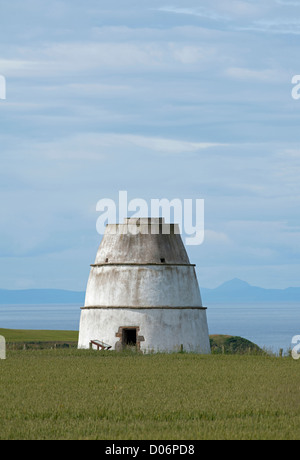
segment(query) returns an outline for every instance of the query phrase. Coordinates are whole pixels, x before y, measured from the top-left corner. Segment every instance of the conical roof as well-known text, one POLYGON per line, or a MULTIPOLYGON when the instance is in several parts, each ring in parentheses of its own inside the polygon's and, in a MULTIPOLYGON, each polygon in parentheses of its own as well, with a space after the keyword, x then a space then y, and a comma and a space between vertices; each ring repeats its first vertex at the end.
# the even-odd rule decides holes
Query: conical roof
POLYGON ((190 264, 189 258, 181 238, 178 225, 174 224, 165 224, 163 218, 126 218, 123 224, 107 225, 105 232, 97 253, 95 261, 95 265, 110 264, 159 264, 163 263, 168 264, 183 265, 190 264))

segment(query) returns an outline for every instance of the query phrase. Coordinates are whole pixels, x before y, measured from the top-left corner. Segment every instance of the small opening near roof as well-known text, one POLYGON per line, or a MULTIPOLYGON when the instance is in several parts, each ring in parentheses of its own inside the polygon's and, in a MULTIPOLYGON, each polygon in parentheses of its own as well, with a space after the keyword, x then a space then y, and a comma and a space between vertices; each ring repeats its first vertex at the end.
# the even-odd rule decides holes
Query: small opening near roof
POLYGON ((105 260, 106 264, 108 262, 108 258, 106 258, 105 260))
POLYGON ((161 263, 165 263, 165 258, 161 258, 160 261, 161 263))

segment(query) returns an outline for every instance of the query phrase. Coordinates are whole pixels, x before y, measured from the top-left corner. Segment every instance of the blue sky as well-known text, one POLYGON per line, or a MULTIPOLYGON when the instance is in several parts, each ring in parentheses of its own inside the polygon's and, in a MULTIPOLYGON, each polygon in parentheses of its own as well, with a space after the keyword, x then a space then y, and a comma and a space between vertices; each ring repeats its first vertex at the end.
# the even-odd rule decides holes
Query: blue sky
POLYGON ((119 190, 127 190, 129 198, 205 199, 205 242, 201 245, 187 248, 191 261, 196 263, 200 287, 214 287, 236 276, 258 286, 273 288, 299 286, 300 225, 299 218, 300 190, 300 148, 299 144, 300 102, 291 97, 292 77, 300 72, 299 50, 300 40, 300 0, 271 0, 249 1, 225 0, 180 2, 133 0, 88 0, 84 2, 76 0, 2 0, 1 5, 0 48, 0 74, 6 78, 7 98, 0 101, 0 182, 1 210, 0 243, 0 288, 14 289, 41 288, 85 289, 90 267, 101 239, 96 230, 96 203, 103 198, 118 199, 119 190))

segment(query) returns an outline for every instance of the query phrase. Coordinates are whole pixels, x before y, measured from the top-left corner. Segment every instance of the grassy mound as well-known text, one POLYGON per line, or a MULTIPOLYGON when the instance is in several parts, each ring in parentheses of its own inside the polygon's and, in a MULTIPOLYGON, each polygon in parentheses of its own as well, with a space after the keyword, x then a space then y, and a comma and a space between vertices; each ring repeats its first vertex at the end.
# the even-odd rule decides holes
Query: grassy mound
POLYGON ((211 349, 212 353, 241 354, 248 353, 263 353, 263 350, 259 346, 252 342, 244 338, 238 336, 222 335, 210 335, 210 341, 211 349))

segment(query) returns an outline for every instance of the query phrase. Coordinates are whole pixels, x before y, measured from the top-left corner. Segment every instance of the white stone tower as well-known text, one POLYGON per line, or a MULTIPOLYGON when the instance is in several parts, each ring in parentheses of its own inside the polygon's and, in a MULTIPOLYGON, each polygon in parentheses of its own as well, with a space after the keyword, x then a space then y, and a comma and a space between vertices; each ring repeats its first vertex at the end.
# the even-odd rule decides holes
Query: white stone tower
POLYGON ((165 224, 162 218, 127 218, 123 224, 107 225, 105 232, 97 253, 95 263, 92 265, 86 291, 85 305, 81 310, 78 348, 89 348, 92 341, 99 341, 109 345, 113 349, 119 350, 129 345, 134 345, 143 352, 172 352, 181 350, 200 353, 210 353, 209 335, 205 308, 202 303, 194 265, 190 262, 176 224, 165 224))

